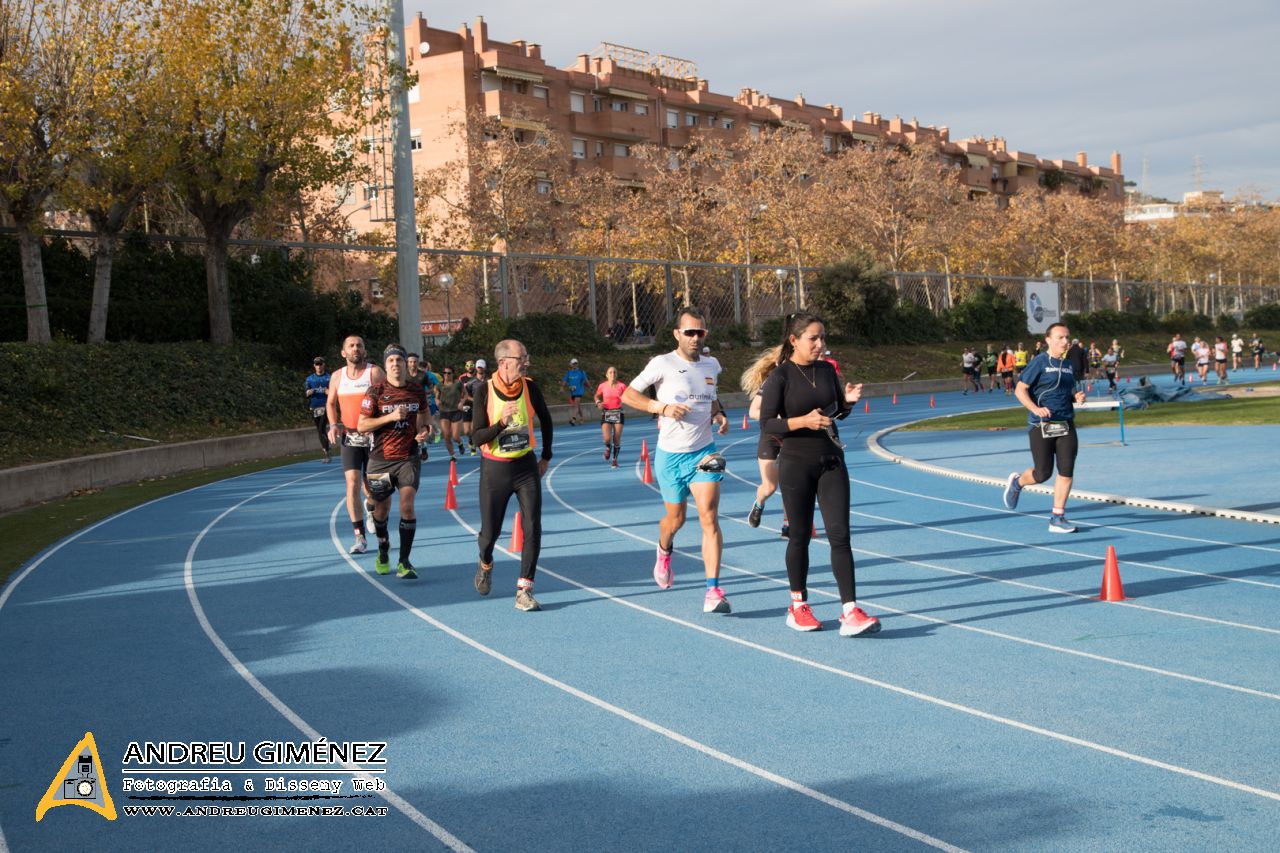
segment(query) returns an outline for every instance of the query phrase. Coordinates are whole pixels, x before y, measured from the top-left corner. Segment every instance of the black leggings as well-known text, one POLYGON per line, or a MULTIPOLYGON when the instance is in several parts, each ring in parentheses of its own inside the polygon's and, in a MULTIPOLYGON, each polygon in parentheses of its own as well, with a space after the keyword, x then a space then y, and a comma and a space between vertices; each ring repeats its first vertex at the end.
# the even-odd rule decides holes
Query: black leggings
POLYGON ((786 564, 791 592, 806 593, 809 564, 809 545, 813 526, 815 498, 821 510, 825 532, 830 543, 832 571, 843 603, 855 601, 854 563, 851 550, 849 521, 850 487, 843 452, 788 454, 785 444, 779 459, 779 481, 784 507, 789 524, 789 539, 786 554, 786 564))
POLYGON ((313 416, 313 420, 318 433, 321 445, 323 450, 328 451, 330 444, 327 433, 328 431, 328 423, 327 412, 322 409, 322 413, 319 417, 313 416))
POLYGON ((1068 434, 1055 438, 1044 438, 1039 425, 1029 428, 1030 446, 1034 466, 1033 476, 1036 483, 1043 483, 1053 474, 1055 461, 1058 475, 1065 477, 1073 477, 1075 460, 1078 452, 1078 437, 1073 421, 1068 421, 1068 434))
POLYGON ((478 540, 481 561, 486 565, 492 565, 495 544, 501 533, 502 524, 512 494, 517 497, 522 520, 523 543, 520 578, 533 580, 540 549, 541 521, 541 490, 537 459, 532 451, 511 461, 499 461, 482 457, 480 468, 479 501, 482 522, 478 540))

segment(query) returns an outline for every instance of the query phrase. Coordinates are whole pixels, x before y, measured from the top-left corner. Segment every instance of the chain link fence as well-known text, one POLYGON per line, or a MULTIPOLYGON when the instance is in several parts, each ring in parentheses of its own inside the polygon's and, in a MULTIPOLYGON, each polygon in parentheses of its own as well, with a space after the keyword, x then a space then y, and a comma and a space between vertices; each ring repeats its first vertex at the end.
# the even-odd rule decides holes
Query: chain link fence
MULTIPOLYGON (((804 307, 818 268, 690 262, 666 259, 637 259, 436 249, 419 249, 419 275, 424 336, 436 343, 482 314, 511 318, 543 313, 567 313, 589 320, 600 333, 620 344, 648 344, 674 321, 680 306, 697 305, 716 329, 737 325, 744 336, 755 337, 763 323, 804 307)), ((1174 312, 1241 316, 1254 307, 1280 302, 1280 285, 1058 279, 1063 313, 1110 311, 1154 314, 1158 319, 1174 312)), ((322 243, 236 240, 230 251, 247 258, 270 252, 302 253, 307 257, 319 288, 351 290, 375 305, 395 306, 395 256, 393 247, 322 243)), ((940 314, 986 285, 1021 304, 1027 277, 957 275, 936 272, 894 272, 891 278, 900 298, 940 314)), ((70 240, 88 255, 93 249, 95 236, 91 232, 49 230, 46 235, 70 240)), ((199 238, 141 234, 145 239, 182 244, 183 250, 199 253, 199 238)))

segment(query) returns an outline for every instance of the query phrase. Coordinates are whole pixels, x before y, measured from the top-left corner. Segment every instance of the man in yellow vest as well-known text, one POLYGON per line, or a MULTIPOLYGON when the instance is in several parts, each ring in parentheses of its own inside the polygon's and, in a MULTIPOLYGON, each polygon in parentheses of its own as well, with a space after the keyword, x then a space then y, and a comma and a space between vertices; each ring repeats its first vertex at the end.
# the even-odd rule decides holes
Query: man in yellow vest
POLYGON ((541 479, 552 456, 553 425, 543 394, 535 383, 524 375, 529 362, 528 350, 518 340, 508 339, 498 343, 495 349, 496 368, 490 379, 475 384, 471 435, 473 446, 481 450, 479 501, 482 522, 478 540, 480 559, 473 586, 481 596, 490 593, 493 552, 511 496, 517 496, 522 520, 523 547, 515 603, 517 610, 534 611, 541 609, 532 592, 541 536, 541 479), (537 445, 532 425, 535 415, 539 423, 542 439, 540 457, 534 455, 537 445))

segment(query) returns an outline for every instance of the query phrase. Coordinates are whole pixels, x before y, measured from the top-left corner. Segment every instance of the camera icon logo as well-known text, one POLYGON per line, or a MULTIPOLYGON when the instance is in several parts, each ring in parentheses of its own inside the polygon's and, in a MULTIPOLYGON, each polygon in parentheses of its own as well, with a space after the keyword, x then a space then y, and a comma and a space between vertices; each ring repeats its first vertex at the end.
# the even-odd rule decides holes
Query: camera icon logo
POLYGON ((115 821, 117 816, 113 801, 103 774, 100 756, 91 732, 86 732, 84 736, 69 753, 38 803, 36 810, 36 822, 41 821, 50 809, 66 805, 78 805, 96 812, 108 820, 115 821))

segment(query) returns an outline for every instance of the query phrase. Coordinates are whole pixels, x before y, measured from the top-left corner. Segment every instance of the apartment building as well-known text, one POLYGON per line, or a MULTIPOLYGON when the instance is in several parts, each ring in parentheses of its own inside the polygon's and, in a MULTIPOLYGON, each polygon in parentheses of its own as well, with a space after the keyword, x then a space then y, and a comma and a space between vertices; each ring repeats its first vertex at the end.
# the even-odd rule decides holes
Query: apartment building
MULTIPOLYGON (((563 69, 543 60, 540 45, 520 40, 504 42, 492 40, 483 17, 454 31, 432 28, 419 14, 406 27, 407 62, 418 81, 409 94, 409 118, 415 170, 434 168, 459 157, 459 140, 448 135, 451 126, 478 106, 514 129, 557 133, 574 170, 603 169, 622 182, 640 183, 641 164, 631 156, 633 146, 649 142, 679 149, 700 136, 732 141, 779 127, 810 131, 832 153, 857 143, 934 141, 971 193, 1006 197, 1031 186, 1051 186, 1120 202, 1124 198, 1120 154, 1112 153, 1109 167, 1090 164, 1084 151, 1069 159, 1044 159, 1032 153, 1009 149, 1004 138, 951 140, 949 129, 868 112, 858 117, 846 116, 841 106, 808 104, 803 98, 780 99, 746 87, 733 96, 712 91, 692 62, 606 43, 563 69)), ((390 158, 382 178, 343 193, 351 228, 363 232, 390 218, 390 158)), ((369 141, 376 150, 383 139, 374 128, 369 141)))

